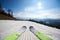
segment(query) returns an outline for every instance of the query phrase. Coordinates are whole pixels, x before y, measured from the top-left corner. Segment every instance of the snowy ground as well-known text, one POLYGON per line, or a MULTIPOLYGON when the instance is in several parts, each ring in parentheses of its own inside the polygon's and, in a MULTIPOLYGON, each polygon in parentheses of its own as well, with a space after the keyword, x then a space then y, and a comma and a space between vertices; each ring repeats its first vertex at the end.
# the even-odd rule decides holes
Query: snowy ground
POLYGON ((26 21, 19 21, 7 20, 0 20, 0 40, 1 40, 8 35, 14 32, 18 32, 18 31, 22 26, 26 26, 27 28, 27 30, 21 35, 22 36, 17 39, 18 40, 39 40, 33 33, 29 31, 29 27, 32 26, 34 26, 34 28, 45 34, 46 34, 54 40, 60 40, 60 29, 58 29, 50 27, 40 24, 34 22, 26 21))

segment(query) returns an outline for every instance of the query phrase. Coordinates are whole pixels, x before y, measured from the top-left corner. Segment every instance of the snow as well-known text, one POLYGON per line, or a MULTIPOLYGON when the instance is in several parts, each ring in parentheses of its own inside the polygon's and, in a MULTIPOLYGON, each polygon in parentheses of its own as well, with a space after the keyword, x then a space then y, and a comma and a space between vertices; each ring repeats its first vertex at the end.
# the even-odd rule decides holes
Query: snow
POLYGON ((0 20, 0 40, 1 40, 8 35, 14 32, 18 32, 18 29, 19 31, 22 26, 26 26, 27 28, 27 30, 21 35, 22 36, 17 39, 18 40, 38 40, 38 38, 31 32, 30 32, 29 28, 30 26, 34 26, 35 29, 47 35, 53 39, 54 40, 60 40, 60 29, 58 29, 47 26, 33 22, 27 21, 20 21, 8 20, 0 20))

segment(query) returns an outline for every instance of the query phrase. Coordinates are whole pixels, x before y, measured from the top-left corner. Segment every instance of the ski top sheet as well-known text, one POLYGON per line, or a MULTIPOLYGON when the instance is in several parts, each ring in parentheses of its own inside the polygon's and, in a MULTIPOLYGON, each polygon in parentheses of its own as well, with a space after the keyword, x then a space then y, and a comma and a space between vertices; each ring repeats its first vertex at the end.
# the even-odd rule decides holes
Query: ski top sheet
POLYGON ((11 34, 4 38, 3 40, 15 40, 21 35, 19 33, 15 32, 11 34))
POLYGON ((26 30, 26 26, 24 26, 16 32, 14 32, 11 34, 5 37, 3 40, 17 40, 17 38, 21 36, 26 30))
POLYGON ((29 28, 32 33, 37 37, 40 39, 38 40, 52 40, 50 37, 43 33, 37 30, 32 26, 29 27, 31 28, 29 28))

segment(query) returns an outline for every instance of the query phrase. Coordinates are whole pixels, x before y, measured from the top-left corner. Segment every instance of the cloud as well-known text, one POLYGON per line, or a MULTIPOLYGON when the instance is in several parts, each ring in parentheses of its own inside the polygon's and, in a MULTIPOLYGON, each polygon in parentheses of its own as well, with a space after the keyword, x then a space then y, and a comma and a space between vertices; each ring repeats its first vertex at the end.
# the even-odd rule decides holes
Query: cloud
POLYGON ((24 10, 24 11, 29 12, 34 11, 36 9, 33 7, 26 7, 24 10))
POLYGON ((59 12, 60 8, 56 8, 47 10, 43 10, 43 5, 41 1, 38 2, 36 2, 36 5, 32 7, 32 6, 25 7, 22 12, 17 12, 14 16, 14 17, 23 18, 52 18, 53 19, 60 18, 60 10, 59 12), (41 11, 41 9, 42 9, 42 10, 41 11))
POLYGON ((37 2, 35 6, 33 7, 25 7, 24 10, 26 12, 30 12, 38 10, 40 10, 44 7, 42 7, 42 3, 41 2, 37 2))
POLYGON ((57 19, 59 19, 60 17, 60 13, 59 8, 54 8, 56 9, 53 9, 42 11, 40 15, 45 18, 57 19))
POLYGON ((31 12, 27 10, 26 12, 22 11, 24 12, 19 12, 15 14, 15 17, 27 19, 32 18, 38 18, 42 19, 47 18, 55 19, 59 19, 60 17, 60 13, 59 8, 55 8, 55 9, 46 10, 40 11, 35 11, 31 13, 29 13, 31 12), (27 13, 27 11, 28 11, 28 12, 27 13))
POLYGON ((45 18, 56 19, 60 18, 59 14, 56 15, 52 13, 46 12, 47 13, 43 12, 41 15, 40 13, 41 17, 45 18))

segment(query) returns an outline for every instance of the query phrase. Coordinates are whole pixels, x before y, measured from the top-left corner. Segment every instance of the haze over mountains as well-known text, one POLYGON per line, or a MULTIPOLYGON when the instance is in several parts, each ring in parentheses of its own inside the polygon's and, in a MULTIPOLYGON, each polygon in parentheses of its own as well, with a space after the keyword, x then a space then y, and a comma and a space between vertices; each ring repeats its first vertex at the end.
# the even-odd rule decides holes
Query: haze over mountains
POLYGON ((47 18, 43 19, 35 18, 28 18, 24 19, 26 18, 22 18, 20 19, 16 19, 18 20, 29 21, 35 22, 41 24, 42 24, 53 27, 60 29, 60 19, 53 19, 47 18))

